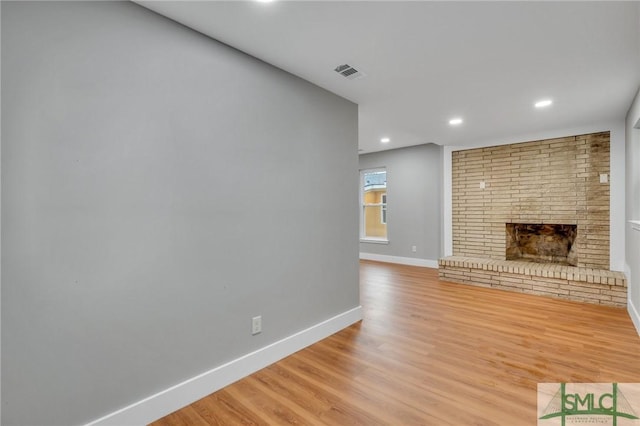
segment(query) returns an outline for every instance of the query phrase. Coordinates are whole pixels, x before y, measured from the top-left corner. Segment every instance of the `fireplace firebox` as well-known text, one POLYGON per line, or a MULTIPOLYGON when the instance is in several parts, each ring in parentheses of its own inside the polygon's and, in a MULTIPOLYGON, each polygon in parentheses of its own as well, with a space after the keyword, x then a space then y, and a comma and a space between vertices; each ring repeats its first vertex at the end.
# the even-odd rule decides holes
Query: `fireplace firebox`
POLYGON ((506 260, 516 260, 543 263, 552 263, 566 265, 577 266, 578 260, 574 244, 577 236, 577 226, 564 224, 538 224, 506 223, 506 260))

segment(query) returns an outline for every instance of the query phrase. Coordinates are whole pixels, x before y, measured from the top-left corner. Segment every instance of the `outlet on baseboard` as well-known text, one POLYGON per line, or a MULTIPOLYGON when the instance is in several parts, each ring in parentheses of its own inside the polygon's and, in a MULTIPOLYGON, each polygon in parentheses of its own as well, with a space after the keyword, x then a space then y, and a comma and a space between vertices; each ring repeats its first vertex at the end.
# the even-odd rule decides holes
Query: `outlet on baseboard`
POLYGON ((261 316, 257 316, 252 318, 252 335, 255 335, 261 333, 262 329, 262 320, 261 316))

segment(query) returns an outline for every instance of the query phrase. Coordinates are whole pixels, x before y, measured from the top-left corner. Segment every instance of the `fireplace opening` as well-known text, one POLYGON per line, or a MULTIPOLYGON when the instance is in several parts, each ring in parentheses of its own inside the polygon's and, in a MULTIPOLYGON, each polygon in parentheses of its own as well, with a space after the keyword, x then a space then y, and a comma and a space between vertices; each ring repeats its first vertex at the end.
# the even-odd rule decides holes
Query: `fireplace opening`
POLYGON ((577 226, 562 224, 536 224, 506 223, 506 260, 515 260, 577 266, 577 255, 574 245, 577 234, 577 226))

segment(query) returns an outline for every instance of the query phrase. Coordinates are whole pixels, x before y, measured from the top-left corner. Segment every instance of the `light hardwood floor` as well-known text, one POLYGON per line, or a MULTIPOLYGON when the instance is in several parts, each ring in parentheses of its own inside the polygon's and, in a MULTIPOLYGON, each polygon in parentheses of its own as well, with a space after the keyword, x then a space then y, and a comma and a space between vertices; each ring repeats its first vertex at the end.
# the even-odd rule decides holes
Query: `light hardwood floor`
POLYGON ((536 425, 536 387, 538 382, 640 382, 640 339, 625 309, 584 304, 439 281, 435 269, 362 261, 361 266, 361 302, 364 309, 363 321, 200 400, 156 422, 155 426, 180 425, 292 424, 311 425, 536 425))

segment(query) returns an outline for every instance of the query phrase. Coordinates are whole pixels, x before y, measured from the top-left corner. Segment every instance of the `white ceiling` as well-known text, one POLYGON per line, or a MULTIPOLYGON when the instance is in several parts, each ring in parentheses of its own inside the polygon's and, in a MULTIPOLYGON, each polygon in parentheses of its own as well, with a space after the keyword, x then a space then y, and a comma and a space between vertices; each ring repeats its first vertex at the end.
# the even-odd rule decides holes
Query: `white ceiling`
POLYGON ((359 147, 366 152, 427 143, 446 145, 471 145, 477 142, 623 119, 640 82, 640 2, 555 2, 277 1, 268 4, 249 1, 139 1, 144 6, 359 104, 359 147), (333 71, 335 67, 347 63, 363 71, 368 75, 360 80, 348 80, 333 71), (544 110, 534 109, 533 102, 551 97, 555 104, 544 110), (447 121, 454 116, 463 117, 464 123, 454 129, 447 121), (391 137, 390 144, 380 144, 380 137, 391 137))

